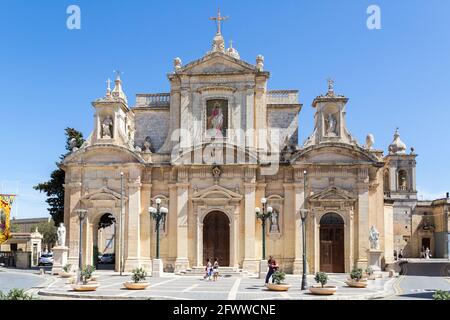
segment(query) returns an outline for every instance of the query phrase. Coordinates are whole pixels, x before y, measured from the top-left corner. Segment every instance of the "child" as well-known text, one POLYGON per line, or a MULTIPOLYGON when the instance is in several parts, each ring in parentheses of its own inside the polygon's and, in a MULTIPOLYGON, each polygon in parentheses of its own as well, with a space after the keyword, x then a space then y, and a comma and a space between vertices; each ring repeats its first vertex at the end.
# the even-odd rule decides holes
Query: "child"
POLYGON ((205 268, 205 272, 204 279, 209 278, 210 280, 210 268, 211 266, 210 259, 207 259, 206 267, 205 268))
POLYGON ((219 265, 218 260, 216 257, 214 262, 213 269, 213 281, 217 281, 219 275, 219 271, 218 269, 219 265))

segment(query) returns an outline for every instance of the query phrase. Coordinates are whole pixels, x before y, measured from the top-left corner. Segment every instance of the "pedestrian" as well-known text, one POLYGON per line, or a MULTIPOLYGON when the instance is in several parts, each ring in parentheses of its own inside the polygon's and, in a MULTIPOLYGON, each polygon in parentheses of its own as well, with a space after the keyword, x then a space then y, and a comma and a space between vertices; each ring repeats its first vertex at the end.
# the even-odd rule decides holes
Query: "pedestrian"
POLYGON ((400 249, 399 256, 398 254, 399 259, 402 259, 403 257, 403 249, 400 249))
POLYGON ((425 253, 425 259, 430 259, 431 255, 430 254, 430 250, 427 246, 425 253))
POLYGON ((394 250, 394 259, 397 260, 398 258, 397 254, 397 250, 394 250))
POLYGON ((213 268, 213 281, 217 281, 218 280, 219 272, 219 267, 218 258, 216 257, 214 261, 213 268))
POLYGON ((210 281, 210 275, 211 277, 210 273, 211 265, 210 259, 208 257, 205 269, 205 272, 204 279, 208 278, 210 281))
MULTIPOLYGON (((265 283, 267 285, 269 281, 270 278, 273 274, 278 268, 276 261, 273 257, 274 256, 269 256, 268 265, 268 271, 266 276, 265 283)), ((274 279, 272 277, 272 283, 274 283, 274 279)))

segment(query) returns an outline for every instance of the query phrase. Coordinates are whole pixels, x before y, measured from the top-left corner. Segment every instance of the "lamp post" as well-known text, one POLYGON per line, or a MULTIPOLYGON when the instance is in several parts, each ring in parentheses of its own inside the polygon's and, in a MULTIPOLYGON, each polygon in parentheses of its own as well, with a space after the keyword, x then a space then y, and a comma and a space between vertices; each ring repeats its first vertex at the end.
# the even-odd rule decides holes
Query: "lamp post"
POLYGON ((120 275, 121 277, 124 269, 124 229, 123 208, 123 177, 124 173, 120 171, 121 181, 121 196, 120 201, 121 205, 120 212, 120 217, 119 221, 120 225, 120 265, 119 272, 120 270, 120 275))
POLYGON ((155 220, 156 224, 156 230, 157 234, 156 241, 156 259, 159 259, 160 255, 159 253, 160 251, 159 236, 160 238, 160 226, 161 220, 165 219, 166 216, 168 212, 168 209, 164 207, 161 207, 161 199, 157 198, 155 202, 156 202, 156 208, 152 207, 149 207, 149 213, 151 217, 155 220))
POLYGON ((306 207, 307 201, 306 203, 306 198, 307 172, 308 171, 304 170, 304 200, 303 209, 300 209, 300 212, 302 224, 302 240, 303 254, 302 252, 303 266, 302 279, 301 290, 306 290, 307 286, 306 267, 306 233, 305 222, 309 211, 306 207))
POLYGON ((79 260, 78 265, 78 283, 81 282, 82 259, 82 237, 83 227, 82 229, 83 222, 87 214, 87 210, 83 209, 78 209, 75 211, 78 216, 80 225, 79 226, 79 260))
POLYGON ((266 197, 261 199, 262 209, 262 213, 260 208, 258 207, 255 208, 256 217, 261 220, 262 224, 262 260, 266 260, 265 249, 265 234, 266 220, 272 215, 273 209, 271 206, 267 207, 267 201, 266 197))

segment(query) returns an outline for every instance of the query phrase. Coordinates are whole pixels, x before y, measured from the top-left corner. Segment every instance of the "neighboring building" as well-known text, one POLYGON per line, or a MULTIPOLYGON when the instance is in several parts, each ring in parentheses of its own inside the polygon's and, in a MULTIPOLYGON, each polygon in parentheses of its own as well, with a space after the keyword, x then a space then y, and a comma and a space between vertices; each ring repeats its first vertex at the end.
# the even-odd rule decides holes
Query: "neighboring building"
POLYGON ((52 221, 50 216, 47 218, 32 218, 20 219, 12 218, 11 221, 11 228, 13 232, 24 233, 30 233, 34 231, 35 231, 36 226, 44 222, 48 222, 52 221))
MULTIPOLYGON (((262 254, 261 222, 255 217, 255 207, 261 206, 261 199, 265 198, 276 214, 266 223, 266 255, 273 254, 285 272, 302 273, 301 208, 309 210, 306 227, 308 271, 349 272, 353 266, 367 267, 369 244, 369 231, 374 225, 379 233, 379 247, 384 265, 393 262, 394 245, 405 237, 397 231, 402 210, 411 210, 417 200, 415 188, 415 154, 406 155, 401 144, 390 147, 390 154, 384 158, 383 151, 372 149, 373 138, 370 134, 364 146, 358 143, 346 127, 346 97, 335 93, 332 80, 328 85, 328 91, 313 100, 315 130, 302 146, 298 145, 298 115, 302 107, 296 90, 267 90, 270 73, 264 70, 264 57, 257 56, 255 65, 242 61, 235 47, 226 48, 219 28, 213 40, 212 50, 199 59, 184 65, 178 57, 174 61, 174 69, 169 75, 170 93, 137 94, 135 106, 129 106, 118 75, 115 81, 115 89, 107 89, 106 96, 93 102, 95 111, 93 132, 82 146, 66 157, 62 167, 65 171, 65 220, 69 249, 69 262, 77 266, 79 227, 76 209, 87 209, 83 247, 84 261, 92 261, 94 245, 104 242, 96 236, 100 221, 107 215, 113 214, 120 230, 121 200, 121 184, 124 190, 124 247, 125 271, 141 266, 151 270, 151 261, 155 256, 155 225, 149 216, 148 209, 158 197, 170 211, 161 226, 161 257, 166 271, 182 271, 194 266, 203 266, 207 258, 219 257, 220 264, 254 272, 258 270, 262 254)), ((116 235, 115 250, 120 255, 120 232, 116 235)))

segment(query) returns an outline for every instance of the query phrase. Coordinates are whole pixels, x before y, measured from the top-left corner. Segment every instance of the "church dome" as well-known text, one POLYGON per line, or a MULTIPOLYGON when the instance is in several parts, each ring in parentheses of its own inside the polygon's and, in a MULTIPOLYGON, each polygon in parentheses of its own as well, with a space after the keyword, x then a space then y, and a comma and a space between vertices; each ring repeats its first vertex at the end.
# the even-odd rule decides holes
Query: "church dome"
POLYGON ((390 144, 389 149, 389 153, 392 154, 405 154, 406 152, 406 145, 402 140, 401 142, 400 136, 398 132, 398 128, 397 128, 394 135, 394 139, 392 143, 390 144))

